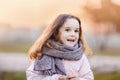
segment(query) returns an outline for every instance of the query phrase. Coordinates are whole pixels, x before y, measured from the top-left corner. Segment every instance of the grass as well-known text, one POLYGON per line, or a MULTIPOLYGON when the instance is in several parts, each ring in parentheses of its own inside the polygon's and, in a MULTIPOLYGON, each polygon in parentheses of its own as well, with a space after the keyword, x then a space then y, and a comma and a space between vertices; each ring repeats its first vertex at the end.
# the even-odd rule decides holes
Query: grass
POLYGON ((25 43, 3 43, 5 44, 0 43, 0 52, 16 52, 27 53, 29 49, 31 46, 31 44, 25 43))
MULTIPOLYGON (((28 53, 29 48, 31 47, 33 43, 27 42, 28 43, 22 42, 10 42, 12 43, 8 42, 10 43, 7 42, 5 43, 0 43, 0 52, 9 52, 7 53, 11 52, 15 52, 28 53)), ((100 50, 92 49, 93 51, 93 55, 100 55, 109 56, 107 55, 112 56, 120 56, 120 49, 112 49, 108 48, 110 49, 107 48, 103 50, 100 50)))
POLYGON ((104 50, 93 50, 93 55, 97 55, 110 56, 120 56, 120 49, 106 49, 104 50))
POLYGON ((113 72, 109 73, 97 73, 93 76, 95 76, 95 79, 93 80, 120 80, 120 72, 113 72))
MULTIPOLYGON (((9 52, 7 53, 11 52, 15 52, 28 53, 29 48, 31 47, 32 43, 0 43, 0 52, 9 52)), ((112 56, 120 56, 120 49, 109 49, 101 50, 97 50, 93 49, 93 55, 100 55, 109 56, 107 55, 112 56)))
MULTIPOLYGON (((0 72, 0 80, 26 80, 26 76, 25 72, 0 72)), ((113 72, 109 73, 94 73, 94 77, 95 79, 93 80, 119 80, 120 78, 120 72, 113 72)))
POLYGON ((0 72, 0 80, 26 80, 26 76, 25 72, 0 72))

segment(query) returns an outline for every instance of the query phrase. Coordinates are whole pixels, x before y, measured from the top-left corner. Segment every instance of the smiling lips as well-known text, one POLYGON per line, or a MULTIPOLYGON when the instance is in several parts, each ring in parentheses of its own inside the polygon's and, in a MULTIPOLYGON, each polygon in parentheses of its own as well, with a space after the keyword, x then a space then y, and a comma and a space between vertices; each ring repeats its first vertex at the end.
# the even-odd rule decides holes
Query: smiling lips
POLYGON ((75 39, 67 39, 67 41, 71 42, 75 42, 75 39))

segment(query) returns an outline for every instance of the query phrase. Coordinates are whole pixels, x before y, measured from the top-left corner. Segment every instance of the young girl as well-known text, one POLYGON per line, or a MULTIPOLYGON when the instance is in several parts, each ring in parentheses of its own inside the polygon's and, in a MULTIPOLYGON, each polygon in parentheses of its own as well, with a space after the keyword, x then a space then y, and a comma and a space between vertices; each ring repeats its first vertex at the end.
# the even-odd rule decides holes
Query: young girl
POLYGON ((30 53, 29 56, 31 61, 31 65, 29 67, 26 72, 27 76, 27 80, 92 80, 94 79, 93 74, 90 67, 89 63, 86 56, 90 54, 91 54, 91 52, 83 36, 82 32, 81 23, 79 19, 79 18, 69 14, 62 14, 58 16, 52 24, 53 25, 48 26, 43 33, 34 44, 31 48, 29 52, 30 53))

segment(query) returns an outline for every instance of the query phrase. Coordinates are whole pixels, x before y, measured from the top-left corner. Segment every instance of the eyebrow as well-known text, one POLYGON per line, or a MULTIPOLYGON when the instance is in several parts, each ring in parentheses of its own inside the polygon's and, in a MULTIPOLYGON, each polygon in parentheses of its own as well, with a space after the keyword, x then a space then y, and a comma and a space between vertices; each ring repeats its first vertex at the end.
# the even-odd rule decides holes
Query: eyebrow
MULTIPOLYGON (((70 27, 63 27, 66 28, 72 28, 70 27)), ((80 28, 75 28, 78 29, 80 28)))

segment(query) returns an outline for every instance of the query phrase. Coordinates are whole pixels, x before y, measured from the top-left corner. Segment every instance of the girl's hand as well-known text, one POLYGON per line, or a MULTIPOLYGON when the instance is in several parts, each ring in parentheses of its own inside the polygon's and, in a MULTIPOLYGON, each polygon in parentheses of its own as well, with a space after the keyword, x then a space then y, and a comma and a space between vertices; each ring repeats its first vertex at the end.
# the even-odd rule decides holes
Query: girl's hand
POLYGON ((76 77, 77 78, 72 78, 68 80, 80 80, 80 79, 76 77))
POLYGON ((61 76, 60 75, 59 80, 72 80, 70 79, 75 78, 77 77, 72 75, 68 75, 66 76, 61 76))

